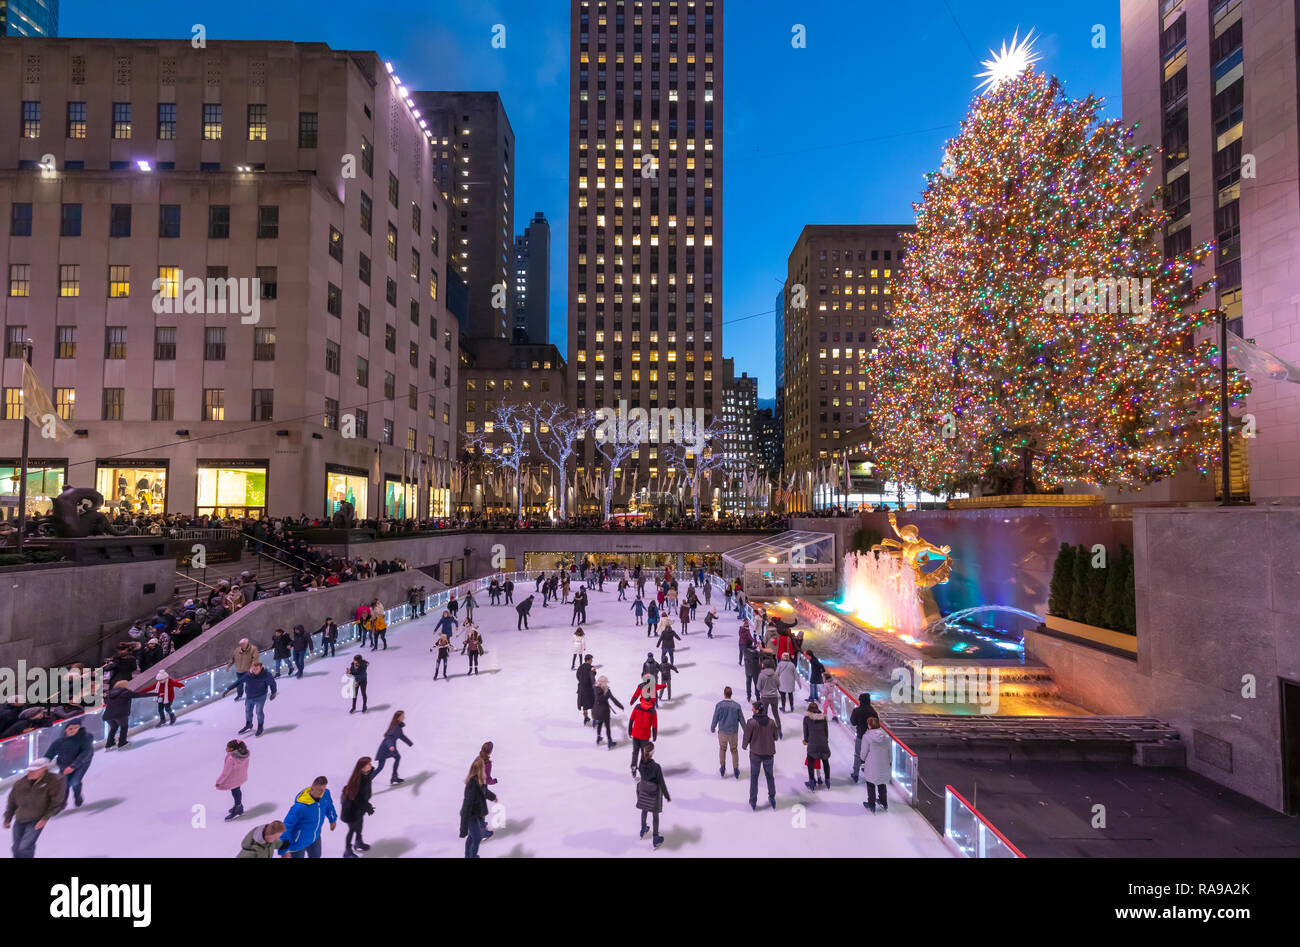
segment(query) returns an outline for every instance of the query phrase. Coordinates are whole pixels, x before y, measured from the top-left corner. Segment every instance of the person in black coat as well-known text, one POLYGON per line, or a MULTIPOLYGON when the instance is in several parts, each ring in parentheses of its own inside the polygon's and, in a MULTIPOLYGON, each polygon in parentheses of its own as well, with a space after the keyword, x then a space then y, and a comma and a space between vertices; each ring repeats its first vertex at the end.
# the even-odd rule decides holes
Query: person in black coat
POLYGON ((480 754, 473 762, 466 778, 462 806, 460 810, 460 824, 459 837, 466 839, 465 858, 477 858, 479 847, 482 841, 492 836, 493 832, 487 829, 488 802, 497 800, 496 795, 487 787, 486 764, 480 754))
POLYGON ((365 815, 374 815, 374 809, 370 802, 375 771, 370 757, 362 757, 356 762, 352 775, 343 790, 340 818, 348 828, 345 843, 344 858, 358 858, 354 849, 364 852, 371 848, 361 837, 365 815))
POLYGON ((316 634, 321 634, 322 656, 335 656, 335 648, 338 638, 338 627, 332 618, 327 618, 322 626, 316 634))
POLYGON ((810 667, 810 688, 809 701, 816 701, 820 698, 818 689, 825 681, 825 667, 809 649, 806 653, 810 667))
POLYGON ((652 817, 653 826, 652 845, 657 849, 665 840, 659 833, 659 818, 664 801, 672 802, 664 778, 662 768, 653 758, 655 745, 649 742, 642 750, 642 757, 640 765, 640 778, 637 784, 637 808, 641 811, 640 836, 642 840, 649 829, 646 816, 652 817))
POLYGON ((296 678, 302 679, 306 656, 311 648, 311 636, 302 625, 295 625, 292 636, 293 661, 297 669, 296 678))
POLYGON ((680 672, 673 663, 664 663, 659 666, 660 681, 664 688, 665 699, 672 699, 671 686, 672 675, 680 672))
POLYGON ((153 698, 153 693, 141 694, 133 692, 127 680, 119 680, 111 688, 105 698, 103 717, 104 722, 109 725, 109 734, 105 745, 105 749, 111 749, 115 744, 119 748, 125 748, 128 744, 126 739, 132 700, 153 698))
POLYGON ((517 616, 518 614, 517 630, 523 630, 528 628, 528 616, 532 606, 535 596, 531 594, 516 606, 517 616))
POLYGON ((355 688, 352 698, 350 713, 354 713, 356 709, 356 704, 358 693, 362 699, 362 714, 366 712, 368 705, 367 687, 369 662, 358 654, 354 656, 345 673, 352 678, 355 688))
POLYGON ((611 714, 611 703, 621 710, 625 709, 623 704, 613 695, 607 677, 601 676, 595 681, 594 696, 594 706, 592 712, 592 720, 597 733, 596 742, 597 746, 602 743, 601 729, 604 728, 605 736, 609 749, 613 750, 616 745, 612 738, 612 733, 610 728, 611 714))
POLYGON ((658 682, 661 666, 654 658, 653 652, 647 652, 647 658, 642 667, 641 672, 642 676, 649 674, 654 676, 656 684, 658 682))
POLYGON ((291 674, 293 670, 293 665, 291 657, 292 638, 285 630, 277 628, 274 632, 271 640, 274 662, 274 676, 278 678, 280 674, 280 668, 282 661, 289 669, 291 674))
POLYGON ((56 770, 65 782, 65 806, 67 792, 72 791, 76 808, 83 804, 82 781, 93 759, 93 741, 90 732, 75 718, 64 726, 63 734, 46 749, 45 756, 54 761, 56 770))
POLYGON ((583 663, 577 668, 577 708, 582 711, 584 725, 590 724, 589 711, 595 706, 595 697, 594 688, 596 675, 593 665, 593 656, 589 654, 585 658, 583 663))
POLYGON ((404 781, 398 774, 401 757, 397 747, 398 740, 404 742, 409 746, 413 746, 413 742, 404 735, 404 711, 399 710, 394 714, 388 729, 385 733, 376 756, 377 764, 375 775, 382 771, 386 760, 391 758, 395 761, 390 781, 391 785, 399 784, 404 781))

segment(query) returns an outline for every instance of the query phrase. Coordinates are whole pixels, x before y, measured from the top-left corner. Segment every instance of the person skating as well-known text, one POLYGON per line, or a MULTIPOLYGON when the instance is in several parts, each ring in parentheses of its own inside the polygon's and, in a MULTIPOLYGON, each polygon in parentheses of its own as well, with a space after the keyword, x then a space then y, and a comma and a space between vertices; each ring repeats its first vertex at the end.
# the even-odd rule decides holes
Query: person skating
POLYGON ((680 606, 678 612, 679 619, 681 626, 683 636, 688 634, 689 621, 692 619, 692 610, 688 603, 684 602, 680 606))
POLYGON ((383 605, 378 599, 371 604, 371 631, 372 651, 377 650, 379 644, 382 640, 383 649, 387 651, 386 631, 387 627, 386 616, 386 611, 383 605))
POLYGON ((803 745, 807 747, 805 764, 808 772, 807 787, 813 792, 822 780, 815 774, 819 764, 823 773, 826 788, 830 788, 829 760, 831 755, 829 745, 828 722, 816 702, 809 702, 803 721, 803 745))
POLYGON ((362 711, 363 715, 368 707, 368 698, 367 691, 369 662, 359 654, 353 657, 344 674, 351 679, 352 686, 350 714, 356 712, 356 705, 358 693, 362 699, 362 711))
POLYGON ((324 623, 317 633, 321 635, 321 640, 322 656, 335 656, 336 652, 336 644, 339 636, 338 627, 332 618, 327 617, 324 623))
POLYGON ((236 672, 236 680, 233 686, 236 691, 236 701, 244 700, 244 683, 250 671, 252 665, 258 658, 257 648, 252 645, 248 638, 242 638, 234 651, 230 660, 225 667, 227 671, 233 667, 236 672))
POLYGON ((456 596, 456 591, 451 591, 447 608, 453 618, 458 618, 459 610, 459 603, 456 596))
POLYGON ((669 662, 665 662, 659 665, 659 677, 665 691, 665 700, 672 700, 671 683, 673 674, 678 672, 676 665, 669 662))
POLYGON ((578 662, 586 652, 586 636, 581 626, 579 626, 572 637, 572 645, 571 670, 574 670, 578 662))
MULTIPOLYGON (((274 700, 277 695, 277 687, 274 676, 259 661, 254 662, 244 683, 245 695, 245 726, 237 733, 242 734, 253 729, 253 717, 256 712, 257 722, 255 736, 261 736, 264 728, 264 709, 267 699, 274 700)), ((233 683, 223 691, 223 695, 235 686, 233 683)))
POLYGON ((375 758, 377 765, 375 771, 376 776, 383 770, 386 760, 393 758, 393 769, 390 779, 390 785, 396 785, 405 781, 397 774, 402 759, 397 745, 399 740, 413 747, 413 743, 404 733, 404 711, 399 710, 394 715, 385 733, 375 758))
POLYGON ((590 723, 589 713, 594 706, 595 699, 594 688, 596 674, 593 665, 593 656, 588 653, 577 669, 577 708, 583 712, 583 722, 585 726, 590 723))
POLYGON ((483 638, 477 627, 467 621, 464 644, 461 651, 468 655, 468 663, 467 676, 471 674, 477 675, 479 671, 478 664, 479 658, 483 651, 483 638))
POLYGON ((757 686, 758 698, 769 708, 777 729, 777 740, 782 738, 782 728, 780 715, 778 707, 779 695, 779 685, 775 668, 772 663, 770 655, 765 658, 757 679, 757 686))
POLYGON ((51 744, 46 751, 46 756, 54 764, 51 768, 63 779, 65 788, 64 806, 69 792, 73 795, 75 807, 83 806, 83 783, 85 775, 92 761, 94 749, 92 736, 77 718, 65 723, 62 735, 51 744))
POLYGON ((328 820, 331 832, 337 829, 338 815, 327 787, 328 779, 321 775, 315 779, 310 787, 300 792, 283 820, 285 828, 280 840, 279 857, 305 858, 321 858, 321 835, 324 824, 328 820))
POLYGON ((473 620, 473 611, 477 606, 477 602, 474 597, 472 588, 466 592, 465 602, 466 622, 470 624, 473 620))
POLYGON ((805 652, 810 666, 810 687, 809 700, 816 702, 819 698, 819 689, 825 681, 826 671, 821 661, 819 661, 811 650, 805 652))
POLYGON ((230 792, 232 796, 232 806, 225 817, 224 821, 232 821, 244 813, 242 801, 242 785, 247 781, 250 758, 250 754, 245 742, 238 740, 230 740, 226 745, 226 752, 222 769, 214 785, 217 790, 230 792))
POLYGON ((354 612, 354 621, 360 634, 359 647, 364 647, 370 635, 370 608, 368 604, 362 601, 354 612))
POLYGON ((495 744, 491 741, 484 742, 480 748, 479 757, 484 761, 486 782, 485 785, 490 786, 494 785, 499 781, 492 777, 492 763, 491 756, 495 744))
POLYGON ((663 623, 656 642, 661 651, 661 662, 665 664, 674 663, 675 643, 680 637, 673 628, 671 621, 665 619, 663 623))
POLYGON ((862 745, 869 728, 869 720, 874 717, 879 720, 879 715, 871 703, 871 697, 869 692, 860 692, 858 704, 850 715, 849 722, 855 729, 855 742, 851 778, 854 783, 858 782, 860 769, 863 761, 862 745))
POLYGON ((153 693, 136 693, 131 690, 128 681, 119 680, 109 690, 105 698, 105 704, 102 716, 104 723, 110 727, 105 749, 112 749, 115 744, 119 749, 128 746, 127 737, 132 700, 151 698, 153 693))
POLYGON ((629 609, 634 613, 635 619, 635 626, 641 626, 643 623, 643 617, 646 612, 646 607, 642 598, 639 595, 633 602, 629 609))
POLYGON ((596 731, 596 744, 600 745, 602 741, 601 730, 603 725, 605 735, 605 741, 611 751, 616 745, 612 738, 611 723, 611 703, 621 710, 625 709, 623 704, 613 695, 607 677, 601 676, 596 679, 594 691, 594 705, 592 711, 593 724, 596 731))
POLYGON ((661 617, 659 605, 653 600, 647 604, 646 621, 647 637, 656 637, 658 633, 658 625, 661 617))
POLYGON ((28 764, 25 775, 14 782, 10 788, 4 812, 3 826, 7 830, 12 827, 12 854, 14 858, 34 858, 37 840, 51 818, 63 810, 68 795, 63 779, 51 769, 53 762, 42 756, 28 764))
POLYGON ((758 679, 761 669, 762 652, 753 647, 744 649, 742 656, 744 668, 747 700, 752 700, 758 697, 758 679))
POLYGON ((717 611, 715 607, 709 607, 706 613, 704 620, 707 631, 707 638, 713 639, 713 627, 718 618, 717 611))
POLYGON ((444 680, 449 680, 448 660, 452 643, 447 633, 439 632, 435 641, 434 646, 431 650, 436 650, 434 681, 438 679, 438 669, 442 668, 444 680))
POLYGON ((862 776, 866 784, 868 799, 862 805, 870 812, 875 813, 878 799, 880 810, 888 812, 887 786, 891 776, 892 742, 887 732, 883 728, 878 716, 867 717, 867 730, 862 745, 864 760, 862 776))
POLYGON ((501 586, 497 577, 493 576, 490 581, 488 589, 489 599, 489 604, 493 606, 500 604, 501 590, 501 586))
POLYGON ((629 583, 625 575, 620 578, 617 586, 618 596, 617 601, 626 601, 626 593, 629 586, 629 583))
POLYGON ((640 826, 640 838, 644 840, 645 834, 651 829, 647 824, 647 816, 651 817, 653 826, 652 845, 656 850, 665 840, 660 834, 660 825, 659 818, 664 802, 672 802, 664 779, 662 767, 654 760, 655 743, 648 743, 643 749, 640 772, 641 777, 636 786, 636 804, 641 813, 640 826))
POLYGON ((647 652, 647 657, 643 664, 641 671, 642 676, 649 674, 658 682, 661 669, 661 664, 655 660, 653 652, 647 652))
POLYGON ((725 778, 726 751, 729 747, 732 757, 734 777, 739 780, 738 755, 738 736, 740 727, 746 723, 740 704, 732 699, 732 688, 724 686, 723 699, 716 704, 709 731, 718 733, 719 751, 719 775, 725 778))
POLYGON ((749 801, 752 809, 757 810, 758 781, 760 770, 765 773, 770 807, 776 810, 775 789, 773 768, 778 729, 767 714, 764 703, 756 701, 751 705, 753 714, 745 726, 741 747, 750 751, 750 782, 749 801))
POLYGON ((750 628, 748 622, 742 622, 738 631, 739 657, 738 664, 744 664, 747 651, 758 649, 758 644, 755 640, 750 628))
POLYGON ((535 596, 530 594, 516 606, 518 618, 517 623, 517 630, 524 630, 529 628, 528 618, 535 596))
POLYGON ((282 836, 285 830, 284 823, 277 819, 269 823, 257 826, 248 832, 241 843, 241 848, 235 857, 251 859, 270 859, 275 857, 282 836))
POLYGON ((293 673, 293 664, 291 656, 292 639, 288 632, 281 628, 276 628, 272 635, 271 642, 274 665, 274 677, 280 677, 282 663, 288 667, 290 673, 293 673))
POLYGON ((458 620, 449 609, 443 611, 441 616, 434 626, 434 635, 443 634, 450 639, 454 636, 455 630, 459 624, 458 620))
POLYGON ((658 694, 664 685, 656 685, 654 676, 648 673, 643 675, 640 687, 635 691, 630 700, 632 709, 627 730, 632 741, 632 756, 631 771, 633 776, 637 776, 637 766, 643 748, 653 740, 657 739, 657 714, 658 694))
POLYGON ((488 802, 497 800, 496 796, 487 786, 486 768, 482 756, 477 756, 473 761, 466 779, 462 804, 460 811, 460 828, 459 837, 466 839, 465 850, 465 858, 479 858, 478 852, 481 842, 493 834, 487 828, 488 802))
POLYGON ((779 662, 776 670, 781 710, 793 712, 793 700, 797 674, 792 656, 788 655, 779 662))
POLYGON ((503 586, 504 598, 504 604, 513 604, 513 597, 514 584, 511 579, 507 578, 503 586))
POLYGON ((293 627, 291 644, 292 648, 293 664, 296 669, 296 679, 302 679, 306 657, 311 648, 312 641, 310 635, 302 625, 298 624, 293 627))
POLYGON ((578 622, 587 622, 586 607, 588 603, 588 596, 585 587, 580 589, 573 599, 573 614, 571 620, 571 625, 578 622))
POLYGON ((372 784, 375 773, 371 757, 361 757, 357 762, 351 775, 342 792, 341 819, 347 827, 344 858, 358 858, 355 849, 364 852, 369 850, 370 846, 363 840, 362 834, 365 815, 374 815, 374 809, 370 801, 372 792, 372 784))

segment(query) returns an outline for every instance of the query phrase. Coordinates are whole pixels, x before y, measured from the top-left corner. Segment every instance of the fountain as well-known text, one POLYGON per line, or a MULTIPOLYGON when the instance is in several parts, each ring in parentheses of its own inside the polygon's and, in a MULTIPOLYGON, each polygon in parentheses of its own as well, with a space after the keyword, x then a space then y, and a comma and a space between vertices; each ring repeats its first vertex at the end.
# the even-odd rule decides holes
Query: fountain
POLYGON ((844 560, 842 593, 838 601, 831 603, 838 611, 849 613, 867 625, 892 632, 910 644, 921 644, 922 629, 926 624, 914 571, 901 558, 869 552, 862 554, 854 552, 846 555, 844 560))

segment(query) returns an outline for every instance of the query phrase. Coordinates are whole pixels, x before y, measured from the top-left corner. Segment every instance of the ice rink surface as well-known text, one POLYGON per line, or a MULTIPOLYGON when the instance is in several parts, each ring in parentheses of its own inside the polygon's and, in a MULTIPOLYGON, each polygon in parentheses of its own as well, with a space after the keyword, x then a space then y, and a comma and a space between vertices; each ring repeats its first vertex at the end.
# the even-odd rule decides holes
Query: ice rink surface
MULTIPOLYGON (((529 631, 517 631, 514 607, 480 605, 474 614, 487 650, 478 676, 466 677, 467 658, 453 651, 451 680, 432 680, 435 613, 390 628, 388 650, 368 650, 370 711, 349 715, 339 680, 357 647, 340 648, 337 656, 308 663, 302 680, 280 677, 278 699, 269 702, 263 737, 243 736, 252 752, 242 817, 226 824, 231 794, 214 789, 226 746, 243 724, 245 706, 231 696, 179 716, 177 725, 135 733, 126 750, 97 751, 85 780, 85 806, 57 815, 39 839, 37 857, 231 857, 251 827, 285 816, 294 797, 320 775, 326 776, 336 806, 356 758, 375 755, 394 710, 405 710, 410 747, 400 745, 402 785, 389 786, 390 761, 377 780, 364 835, 373 848, 362 857, 463 857, 465 843, 457 836, 464 778, 483 741, 493 740, 494 837, 483 843, 481 857, 703 856, 708 857, 947 857, 939 835, 896 794, 887 813, 872 815, 862 806, 866 790, 848 779, 853 743, 844 727, 831 723, 831 790, 807 791, 800 717, 783 714, 784 734, 775 759, 778 810, 766 809, 766 784, 760 779, 758 812, 748 807, 748 757, 741 751, 741 780, 717 775, 717 738, 708 731, 714 705, 729 684, 749 717, 738 653, 734 613, 722 612, 711 641, 698 621, 677 647, 672 699, 660 707, 657 752, 672 799, 660 818, 665 844, 657 851, 640 838, 626 726, 633 692, 651 643, 608 581, 605 592, 591 591, 585 632, 595 665, 628 710, 613 713, 614 751, 598 745, 576 707, 576 676, 571 669, 571 607, 534 603, 529 631)), ((323 857, 342 855, 346 828, 324 833, 323 857)), ((516 602, 531 591, 532 583, 515 589, 516 602)))

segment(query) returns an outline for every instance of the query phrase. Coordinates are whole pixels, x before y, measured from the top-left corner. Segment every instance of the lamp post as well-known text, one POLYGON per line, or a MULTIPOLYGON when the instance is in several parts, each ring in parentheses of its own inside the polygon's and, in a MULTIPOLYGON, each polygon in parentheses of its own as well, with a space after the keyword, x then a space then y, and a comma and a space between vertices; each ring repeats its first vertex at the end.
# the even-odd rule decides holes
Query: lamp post
MULTIPOLYGON (((26 525, 27 471, 29 460, 29 446, 30 422, 27 412, 28 405, 24 394, 23 413, 23 429, 22 433, 18 509, 18 528, 16 542, 16 552, 22 554, 26 525)), ((32 362, 33 342, 28 339, 23 342, 23 360, 29 368, 32 362)))
POLYGON ((1228 375, 1227 310, 1220 307, 1219 329, 1220 365, 1219 381, 1220 407, 1220 454, 1222 493, 1221 506, 1234 506, 1231 494, 1230 471, 1230 449, 1228 375))

